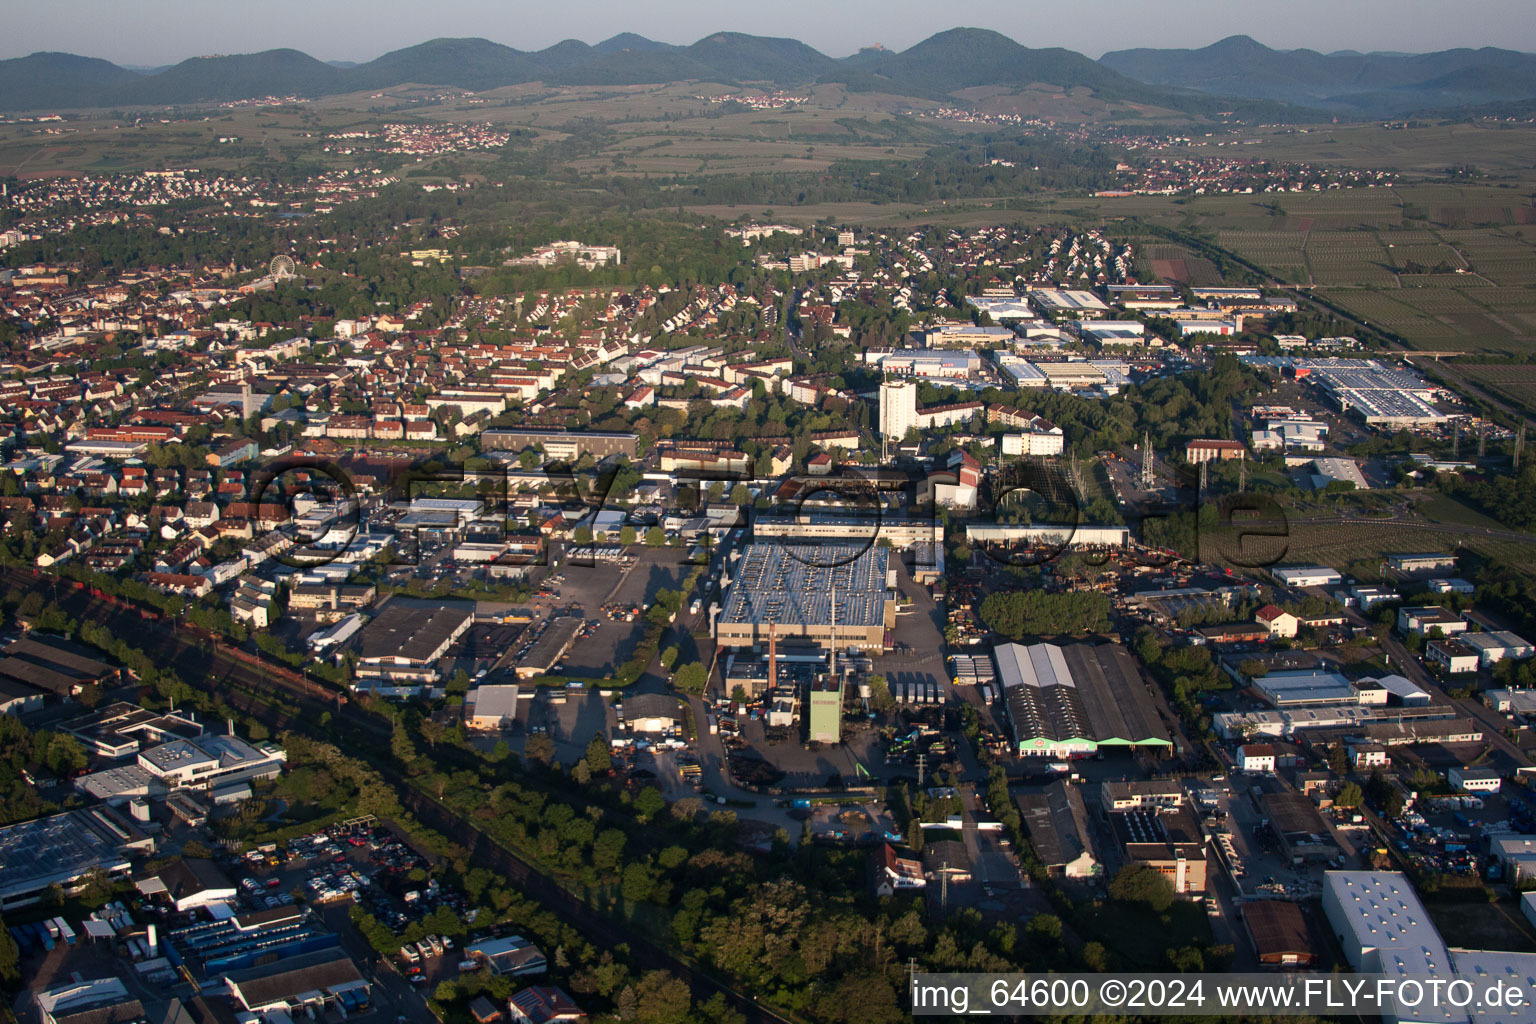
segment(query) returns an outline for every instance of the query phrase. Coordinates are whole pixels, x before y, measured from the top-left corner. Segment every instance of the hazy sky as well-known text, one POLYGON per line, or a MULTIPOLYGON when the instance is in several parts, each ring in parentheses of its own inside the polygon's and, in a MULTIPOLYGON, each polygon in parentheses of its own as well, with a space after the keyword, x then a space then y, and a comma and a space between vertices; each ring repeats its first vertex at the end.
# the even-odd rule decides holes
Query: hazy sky
POLYGON ((1493 45, 1536 52, 1536 3, 1531 0, 1162 0, 975 0, 961 5, 922 0, 786 0, 749 4, 720 0, 567 0, 550 4, 515 0, 294 0, 47 0, 31 3, 7 0, 0 18, 0 58, 44 50, 62 50, 139 66, 172 63, 190 56, 295 47, 322 59, 366 61, 392 49, 440 36, 480 36, 521 49, 539 49, 569 37, 593 43, 625 30, 670 43, 689 43, 718 29, 797 38, 832 56, 844 56, 867 44, 903 49, 937 31, 961 25, 995 29, 1029 46, 1064 46, 1096 57, 1106 51, 1136 46, 1195 47, 1241 32, 1277 48, 1421 51, 1493 45))

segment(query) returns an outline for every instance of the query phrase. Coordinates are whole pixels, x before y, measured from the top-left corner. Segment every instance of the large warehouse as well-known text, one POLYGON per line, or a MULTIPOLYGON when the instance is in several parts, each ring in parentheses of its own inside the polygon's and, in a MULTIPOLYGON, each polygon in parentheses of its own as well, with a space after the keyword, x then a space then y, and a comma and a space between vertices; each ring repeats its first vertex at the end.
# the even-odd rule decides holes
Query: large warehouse
POLYGON ((356 672, 358 689, 411 689, 435 685, 440 677, 438 662, 456 639, 473 624, 474 606, 470 603, 435 605, 423 605, 395 599, 363 629, 360 636, 356 672))
POLYGON ((806 543, 762 542, 750 544, 734 566, 735 576, 715 625, 716 641, 723 646, 751 646, 767 642, 770 623, 779 641, 804 637, 824 646, 883 650, 886 631, 894 626, 896 604, 890 592, 889 549, 861 543, 806 543))
POLYGON ((993 650, 1004 700, 1019 756, 1063 758, 1089 756, 1104 747, 1172 746, 1166 727, 1162 724, 1133 658, 1119 645, 1076 644, 1065 647, 1045 643, 1032 645, 1004 644, 993 650))

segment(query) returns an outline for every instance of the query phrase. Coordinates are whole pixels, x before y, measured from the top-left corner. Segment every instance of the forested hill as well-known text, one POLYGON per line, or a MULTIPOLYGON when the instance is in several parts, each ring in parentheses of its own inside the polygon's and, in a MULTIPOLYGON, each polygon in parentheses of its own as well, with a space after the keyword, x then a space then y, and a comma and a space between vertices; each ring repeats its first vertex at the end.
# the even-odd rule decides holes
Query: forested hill
POLYGON ((873 48, 836 60, 797 40, 718 31, 687 46, 674 46, 626 33, 593 46, 571 39, 542 50, 526 51, 480 38, 441 38, 397 50, 360 65, 327 64, 293 48, 238 55, 193 58, 165 68, 137 72, 100 60, 59 53, 41 53, 0 63, 0 110, 181 105, 273 96, 315 97, 411 84, 447 86, 476 91, 535 81, 556 85, 621 85, 690 81, 792 88, 839 82, 854 90, 936 99, 975 87, 1019 88, 1037 84, 1089 90, 1104 100, 1137 103, 1199 115, 1236 109, 1254 118, 1296 120, 1303 112, 1264 100, 1236 101, 1219 99, 1194 90, 1144 84, 1069 49, 1026 47, 994 31, 960 28, 941 32, 900 53, 873 48))
POLYGON ((1105 53, 1100 64, 1137 81, 1176 88, 1192 89, 1216 95, 1248 97, 1359 114, 1387 115, 1464 106, 1512 102, 1536 98, 1536 55, 1492 47, 1454 49, 1424 54, 1338 53, 1325 54, 1310 50, 1275 50, 1245 36, 1234 36, 1200 49, 1134 49, 1105 53))

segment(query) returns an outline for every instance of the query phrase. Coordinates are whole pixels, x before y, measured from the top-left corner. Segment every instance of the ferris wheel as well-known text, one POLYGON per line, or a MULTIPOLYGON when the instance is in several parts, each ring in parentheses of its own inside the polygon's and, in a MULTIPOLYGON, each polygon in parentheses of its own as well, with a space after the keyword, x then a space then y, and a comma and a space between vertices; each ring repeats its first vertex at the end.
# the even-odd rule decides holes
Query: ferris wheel
POLYGON ((281 254, 274 257, 269 264, 269 275, 274 278, 281 279, 288 279, 296 276, 296 264, 290 256, 281 254))

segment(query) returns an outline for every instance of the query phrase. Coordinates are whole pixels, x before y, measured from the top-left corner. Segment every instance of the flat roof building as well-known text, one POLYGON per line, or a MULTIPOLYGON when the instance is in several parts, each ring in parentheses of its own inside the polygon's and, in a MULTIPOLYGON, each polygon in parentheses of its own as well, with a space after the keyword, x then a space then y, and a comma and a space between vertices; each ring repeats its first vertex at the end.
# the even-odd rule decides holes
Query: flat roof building
POLYGON ((1481 665, 1488 666, 1506 658, 1518 660, 1531 657, 1536 653, 1536 646, 1511 631, 1489 631, 1484 632, 1464 632, 1459 635, 1460 642, 1478 652, 1481 665))
POLYGON ((809 738, 811 742, 830 743, 840 742, 844 689, 842 677, 823 676, 812 682, 809 692, 809 738))
POLYGON ((895 601, 889 592, 889 549, 866 543, 805 543, 773 541, 749 544, 733 567, 735 576, 728 589, 723 608, 715 622, 716 640, 725 647, 751 646, 766 642, 771 623, 779 640, 805 638, 828 647, 884 650, 886 631, 895 625, 895 601))
POLYGON ((1314 671, 1283 671, 1269 673, 1254 679, 1253 686, 1271 705, 1277 708, 1304 705, 1360 703, 1354 687, 1347 678, 1336 672, 1314 671))
POLYGON ((1052 524, 1034 525, 966 523, 967 541, 973 544, 991 545, 1030 545, 1061 546, 1073 548, 1106 547, 1124 547, 1129 543, 1130 532, 1129 527, 1114 525, 1074 524, 1052 524))
POLYGON ((154 843, 127 820, 106 807, 94 807, 27 821, 0 829, 0 909, 8 910, 33 903, 55 883, 67 889, 87 873, 98 869, 113 877, 128 873, 130 853, 152 851, 154 843))
POLYGON ((1315 566, 1293 566, 1277 567, 1271 570, 1274 576, 1285 585, 1295 587, 1332 586, 1343 584, 1343 574, 1329 567, 1315 566))
POLYGON ((1184 791, 1179 781, 1174 779, 1153 779, 1120 781, 1108 780, 1101 784, 1100 805, 1106 812, 1136 809, 1165 808, 1176 808, 1184 804, 1184 791))
POLYGON ((632 732, 647 733, 670 733, 678 727, 682 720, 682 712, 677 697, 664 693, 632 694, 624 699, 622 706, 624 722, 632 732))
POLYGON ((497 730, 510 726, 516 719, 521 689, 515 684, 483 684, 471 693, 464 722, 469 728, 497 730))
POLYGON ((611 456, 622 455, 632 459, 638 456, 638 435, 632 433, 521 428, 486 430, 481 436, 482 449, 487 450, 502 449, 516 453, 528 448, 541 448, 547 460, 573 461, 588 453, 598 460, 611 456))
POLYGON ((1148 811, 1136 810, 1112 813, 1108 816, 1113 833, 1122 846, 1125 862, 1143 865, 1157 870, 1167 878, 1177 894, 1202 893, 1206 890, 1207 876, 1206 844, 1193 814, 1185 807, 1170 811, 1148 811))
POLYGON ((1457 565, 1457 558, 1454 554, 1438 553, 1389 554, 1386 559, 1388 567, 1395 571, 1409 573, 1426 572, 1444 569, 1455 569, 1457 565))
POLYGON ((889 518, 872 514, 868 516, 813 513, 785 514, 763 513, 752 519, 752 534, 756 539, 785 538, 797 540, 855 540, 865 542, 888 541, 894 548, 909 548, 923 543, 934 544, 943 543, 943 522, 936 516, 921 518, 889 518))

